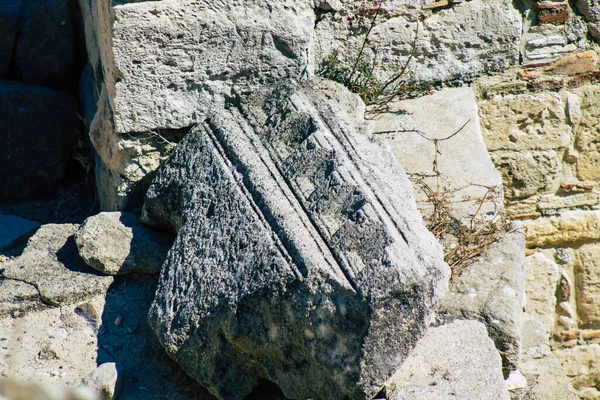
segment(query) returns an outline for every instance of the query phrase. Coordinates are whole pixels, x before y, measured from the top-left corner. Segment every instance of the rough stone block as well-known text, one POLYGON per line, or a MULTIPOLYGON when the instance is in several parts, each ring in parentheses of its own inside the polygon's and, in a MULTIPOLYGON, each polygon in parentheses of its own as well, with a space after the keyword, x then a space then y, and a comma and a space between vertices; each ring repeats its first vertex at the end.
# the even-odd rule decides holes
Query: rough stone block
POLYGON ((104 212, 88 218, 80 227, 75 236, 79 253, 87 265, 103 273, 111 275, 121 275, 135 272, 153 274, 160 272, 161 266, 172 243, 172 239, 168 236, 155 232, 143 226, 140 221, 138 215, 132 213, 110 212, 104 212))
POLYGON ((496 167, 502 173, 504 185, 504 193, 506 198, 510 200, 521 199, 556 189, 562 168, 561 158, 561 154, 554 150, 550 150, 536 151, 497 151, 492 153, 491 157, 496 167))
POLYGON ((523 227, 525 234, 528 247, 536 247, 553 246, 573 244, 589 241, 595 241, 600 240, 600 211, 584 211, 576 210, 566 212, 558 216, 533 220, 523 221, 523 227))
POLYGON ((570 140, 569 129, 565 112, 565 106, 559 95, 552 93, 539 93, 537 94, 524 94, 501 96, 494 96, 488 100, 482 100, 479 104, 482 132, 486 145, 490 151, 505 150, 547 150, 568 147, 570 140))
MULTIPOLYGON (((202 111, 216 101, 222 101, 233 85, 257 87, 261 84, 276 82, 285 77, 299 78, 308 61, 307 56, 308 43, 312 36, 314 24, 313 2, 284 0, 269 4, 262 1, 235 1, 231 3, 212 0, 201 3, 188 3, 179 1, 130 3, 112 8, 115 22, 111 23, 101 1, 93 2, 94 9, 84 13, 90 19, 102 14, 107 20, 103 23, 96 22, 96 33, 87 35, 89 53, 97 48, 103 56, 104 80, 108 88, 115 128, 118 133, 145 132, 155 129, 177 129, 190 126, 203 119, 202 111)), ((90 56, 91 60, 98 59, 98 53, 90 56)))
POLYGON ((525 257, 524 238, 522 232, 515 231, 505 235, 499 242, 490 245, 480 259, 471 264, 463 273, 452 278, 448 293, 439 306, 437 311, 439 320, 451 320, 455 318, 470 318, 485 323, 489 333, 502 357, 504 371, 507 373, 517 368, 520 353, 521 335, 522 311, 525 302, 524 293, 524 269, 525 257))
POLYGON ((0 200, 19 199, 43 195, 55 190, 59 181, 63 178, 65 165, 70 156, 78 125, 77 116, 77 102, 67 93, 36 86, 0 80, 0 139, 3 144, 0 154, 0 200))
POLYGON ((288 398, 360 399, 373 397, 406 357, 426 328, 431 309, 447 289, 448 267, 443 261, 440 246, 425 228, 416 209, 409 181, 384 143, 369 136, 369 126, 363 119, 364 104, 339 84, 323 81, 317 85, 312 81, 299 90, 285 84, 253 97, 240 96, 242 106, 216 112, 183 140, 155 178, 145 200, 143 221, 178 233, 174 244, 163 267, 156 298, 150 310, 149 321, 166 350, 186 371, 219 398, 242 399, 264 378, 278 385, 288 398))
MULTIPOLYGON (((512 2, 503 0, 495 3, 493 8, 483 0, 475 0, 432 11, 426 10, 418 28, 415 20, 425 2, 412 0, 387 2, 369 36, 369 45, 366 49, 367 59, 372 60, 374 56, 373 49, 377 49, 377 66, 374 74, 383 81, 401 71, 409 56, 416 38, 416 56, 413 62, 413 76, 418 81, 433 82, 466 79, 490 70, 500 70, 518 63, 522 18, 512 2), (458 26, 462 29, 451 29, 458 26)), ((317 23, 315 29, 315 56, 317 63, 335 51, 351 58, 358 54, 363 41, 365 28, 370 25, 371 16, 364 16, 365 3, 359 0, 345 2, 348 11, 348 15, 327 14, 317 23), (349 26, 347 17, 353 18, 353 25, 349 26)), ((442 6, 445 2, 432 2, 442 6)))
POLYGON ((444 400, 452 398, 468 400, 491 399, 508 400, 510 397, 502 375, 501 362, 493 343, 488 336, 485 328, 480 322, 465 320, 459 320, 445 325, 430 328, 397 372, 386 385, 387 400, 444 400))
MULTIPOLYGON (((445 89, 431 95, 411 100, 389 102, 389 111, 385 113, 378 113, 374 123, 374 132, 388 132, 384 136, 388 141, 398 161, 408 174, 421 174, 429 177, 424 180, 430 188, 436 189, 435 168, 439 171, 440 192, 449 192, 456 202, 452 206, 456 219, 469 221, 477 213, 476 218, 480 218, 488 212, 495 210, 497 206, 502 207, 501 195, 492 197, 481 207, 480 199, 489 194, 489 188, 501 187, 502 183, 501 177, 491 161, 481 135, 477 105, 472 89, 468 88, 445 89), (436 118, 431 118, 431 110, 435 110, 436 118), (442 140, 455 134, 449 140, 442 140), (433 140, 440 140, 436 146, 433 140), (469 197, 472 201, 462 201, 469 197)), ((428 198, 422 189, 415 185, 416 200, 425 208, 428 198)))
POLYGON ((525 267, 525 291, 526 301, 525 306, 526 318, 530 318, 538 320, 543 325, 545 332, 549 333, 554 330, 555 318, 555 311, 557 303, 556 294, 556 289, 559 278, 559 267, 555 262, 541 253, 536 253, 526 258, 525 267))
POLYGON ((600 301, 600 288, 597 286, 600 281, 600 245, 596 243, 590 243, 583 245, 576 250, 574 264, 577 310, 580 328, 595 329, 600 329, 600 309, 598 305, 600 301))

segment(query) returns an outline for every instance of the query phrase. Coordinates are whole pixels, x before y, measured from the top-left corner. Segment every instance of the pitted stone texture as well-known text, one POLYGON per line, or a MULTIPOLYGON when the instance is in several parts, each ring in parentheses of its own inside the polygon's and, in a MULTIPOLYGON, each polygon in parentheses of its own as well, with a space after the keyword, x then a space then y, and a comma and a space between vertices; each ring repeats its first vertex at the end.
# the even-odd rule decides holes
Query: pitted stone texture
MULTIPOLYGON (((492 70, 501 70, 518 63, 522 18, 512 1, 503 0, 495 3, 493 8, 484 0, 465 2, 434 11, 421 9, 424 3, 416 0, 406 1, 397 0, 384 2, 369 36, 369 43, 364 52, 366 60, 374 60, 374 48, 377 52, 375 74, 383 81, 402 71, 412 50, 416 38, 416 52, 410 69, 415 80, 433 82, 468 79, 492 70), (452 29, 458 26, 462 29, 452 29)), ((315 58, 317 63, 333 52, 340 54, 351 65, 363 44, 366 32, 370 25, 377 6, 368 5, 362 1, 354 0, 345 3, 346 12, 324 15, 315 27, 315 58)))
POLYGON ((600 22, 600 2, 597 0, 577 0, 576 3, 577 9, 584 15, 586 20, 588 23, 588 29, 590 33, 595 39, 600 40, 600 29, 598 29, 598 25, 600 22))
POLYGON ((503 150, 547 150, 568 147, 570 139, 569 130, 565 113, 565 106, 560 96, 554 93, 543 93, 531 94, 523 94, 500 96, 494 96, 489 99, 480 101, 480 113, 482 121, 482 130, 487 147, 490 151, 503 150))
POLYGON ((96 368, 98 348, 98 334, 101 323, 102 307, 106 293, 86 296, 85 302, 23 312, 15 312, 10 316, 0 316, 0 370, 3 376, 13 378, 30 380, 41 384, 74 386, 79 384, 82 377, 96 368), (85 309, 86 313, 81 312, 85 309))
POLYGON ((600 398, 600 392, 597 388, 600 383, 600 344, 594 343, 592 344, 582 345, 569 348, 555 349, 554 353, 560 362, 566 374, 570 379, 572 384, 577 391, 580 399, 590 400, 600 398))
POLYGON ((596 243, 589 243, 581 246, 575 252, 574 268, 577 306, 577 312, 579 319, 579 327, 586 329, 600 329, 600 310, 598 306, 600 299, 600 289, 597 284, 600 280, 600 245, 596 243))
POLYGON ((491 157, 496 167, 501 172, 505 186, 504 195, 508 200, 521 199, 532 196, 536 194, 548 192, 557 189, 558 183, 562 168, 562 153, 555 150, 536 151, 524 151, 515 152, 511 151, 497 151, 492 153, 491 157))
POLYGON ((502 374, 501 360, 483 324, 468 320, 459 320, 445 325, 430 328, 397 372, 386 385, 388 400, 445 400, 453 398, 468 400, 490 399, 505 400, 510 399, 502 374))
POLYGON ((485 324, 502 357, 504 371, 508 372, 517 368, 520 353, 522 312, 524 304, 524 266, 525 240, 520 229, 507 234, 496 243, 490 245, 480 259, 471 265, 460 275, 452 278, 448 294, 443 300, 438 310, 438 318, 442 320, 457 318, 469 318, 479 320, 485 324))
POLYGON ((155 274, 159 272, 172 242, 170 237, 153 231, 143 226, 140 221, 138 215, 132 213, 112 212, 104 212, 88 218, 81 226, 75 236, 79 253, 85 262, 91 267, 103 273, 111 275, 121 275, 135 272, 142 273, 155 274))
POLYGON ((307 62, 308 43, 312 36, 314 17, 311 1, 293 1, 287 0, 268 3, 261 1, 236 1, 232 2, 212 1, 195 3, 176 1, 133 3, 113 7, 114 20, 111 32, 100 32, 111 37, 97 37, 101 46, 111 45, 106 51, 112 53, 112 60, 103 60, 103 64, 110 63, 104 78, 109 92, 116 131, 120 133, 149 131, 155 129, 176 129, 189 126, 202 119, 201 111, 215 101, 222 101, 233 85, 252 86, 276 82, 285 77, 299 77, 307 62))
POLYGON ((600 123, 600 89, 597 84, 583 87, 575 92, 580 98, 579 108, 580 116, 578 123, 578 134, 575 141, 575 147, 579 152, 576 166, 577 168, 577 177, 582 180, 600 180, 600 173, 598 172, 600 167, 600 158, 597 156, 600 149, 600 134, 597 129, 600 123))
POLYGON ((165 349, 187 372, 220 398, 243 399, 262 378, 276 383, 288 398, 372 398, 407 355, 425 329, 431 309, 446 290, 449 269, 442 259, 440 247, 423 225, 416 209, 408 180, 385 145, 371 137, 362 116, 364 108, 360 99, 339 85, 323 81, 318 85, 314 82, 299 90, 287 84, 249 98, 241 96, 242 107, 216 112, 184 139, 153 181, 144 206, 143 221, 179 233, 162 270, 157 296, 148 318, 165 349))

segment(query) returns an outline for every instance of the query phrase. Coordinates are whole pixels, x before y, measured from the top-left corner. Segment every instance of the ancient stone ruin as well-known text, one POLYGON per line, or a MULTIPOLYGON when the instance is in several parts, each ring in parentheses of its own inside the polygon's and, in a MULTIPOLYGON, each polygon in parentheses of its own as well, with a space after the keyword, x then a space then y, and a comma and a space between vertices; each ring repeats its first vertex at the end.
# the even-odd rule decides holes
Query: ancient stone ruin
POLYGON ((0 183, 0 399, 266 399, 391 399, 600 399, 600 205, 598 148, 600 119, 600 6, 596 1, 454 0, 220 0, 104 1, 45 0, 35 3, 0 0, 0 136, 3 140, 0 183))

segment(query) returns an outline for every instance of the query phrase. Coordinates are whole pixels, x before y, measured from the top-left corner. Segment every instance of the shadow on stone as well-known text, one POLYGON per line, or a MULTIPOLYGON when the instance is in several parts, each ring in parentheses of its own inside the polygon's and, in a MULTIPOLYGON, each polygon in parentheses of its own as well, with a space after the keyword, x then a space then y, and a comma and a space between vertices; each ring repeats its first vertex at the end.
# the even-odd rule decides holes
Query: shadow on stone
POLYGON ((125 276, 117 276, 107 293, 101 325, 98 334, 98 344, 97 365, 109 362, 115 362, 122 383, 122 387, 119 398, 136 400, 155 399, 191 400, 215 400, 208 392, 185 373, 171 358, 167 356, 147 322, 147 313, 155 293, 158 277, 142 274, 134 274, 125 276))

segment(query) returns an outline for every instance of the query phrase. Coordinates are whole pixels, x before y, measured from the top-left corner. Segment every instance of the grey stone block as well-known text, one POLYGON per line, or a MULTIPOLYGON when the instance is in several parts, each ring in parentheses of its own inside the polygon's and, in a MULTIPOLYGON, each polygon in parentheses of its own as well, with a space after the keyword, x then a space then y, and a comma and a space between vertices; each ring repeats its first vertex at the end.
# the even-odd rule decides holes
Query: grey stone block
POLYGON ((473 400, 489 399, 508 400, 510 397, 502 375, 501 361, 492 341, 488 336, 484 325, 478 322, 469 320, 458 320, 445 325, 430 328, 417 345, 409 357, 387 385, 387 400, 446 400, 450 399, 473 400))
POLYGON ((143 221, 178 233, 163 268, 155 302, 150 309, 149 320, 165 349, 188 373, 221 399, 243 399, 262 378, 276 383, 290 398, 360 399, 373 397, 405 358, 428 325, 430 310, 446 290, 449 269, 442 259, 440 246, 425 228, 416 209, 410 184, 386 145, 369 135, 370 126, 361 119, 364 106, 358 97, 337 84, 311 82, 301 90, 287 84, 240 101, 245 105, 215 112, 184 139, 155 178, 145 200, 143 221))

